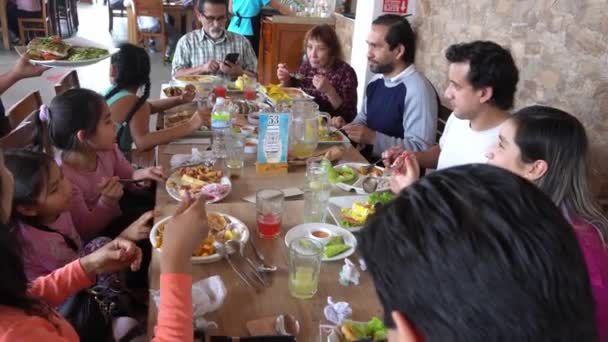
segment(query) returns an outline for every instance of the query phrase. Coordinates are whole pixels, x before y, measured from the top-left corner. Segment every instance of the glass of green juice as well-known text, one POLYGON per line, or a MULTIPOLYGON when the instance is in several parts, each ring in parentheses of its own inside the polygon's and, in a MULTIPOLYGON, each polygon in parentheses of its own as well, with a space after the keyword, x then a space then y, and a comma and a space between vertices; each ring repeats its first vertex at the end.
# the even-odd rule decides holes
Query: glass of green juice
POLYGON ((289 252, 289 278, 288 283, 290 294, 296 298, 303 299, 312 298, 316 293, 318 288, 320 268, 321 268, 323 248, 322 244, 309 238, 296 238, 290 243, 289 252))

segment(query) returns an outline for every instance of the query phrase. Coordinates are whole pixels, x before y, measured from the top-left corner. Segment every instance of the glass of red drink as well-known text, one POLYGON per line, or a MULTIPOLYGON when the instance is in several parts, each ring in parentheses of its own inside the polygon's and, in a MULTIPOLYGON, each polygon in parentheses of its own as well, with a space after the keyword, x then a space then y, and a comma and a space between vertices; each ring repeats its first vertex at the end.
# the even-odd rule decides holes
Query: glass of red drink
POLYGON ((256 194, 256 221, 258 228, 258 236, 265 239, 274 239, 280 235, 284 200, 284 194, 282 191, 274 189, 264 189, 258 191, 256 194))
POLYGON ((255 89, 250 87, 246 87, 243 91, 244 97, 247 100, 252 100, 250 101, 256 100, 256 91, 255 89))
POLYGON ((217 97, 221 97, 225 98, 227 94, 227 90, 226 87, 220 84, 221 85, 216 85, 214 89, 214 93, 216 96, 217 97))

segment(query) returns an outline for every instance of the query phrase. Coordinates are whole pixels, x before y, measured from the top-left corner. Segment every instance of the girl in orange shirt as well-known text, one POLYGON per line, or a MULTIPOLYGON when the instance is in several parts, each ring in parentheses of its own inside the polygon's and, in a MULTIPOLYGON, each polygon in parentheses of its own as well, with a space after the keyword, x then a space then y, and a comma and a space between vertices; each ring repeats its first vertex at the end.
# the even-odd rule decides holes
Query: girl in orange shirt
MULTIPOLYGON (((0 273, 4 279, 0 285, 0 342, 17 341, 78 341, 78 336, 70 324, 52 309, 77 292, 92 285, 98 275, 114 272, 129 267, 133 270, 139 269, 141 261, 141 251, 130 241, 118 238, 93 253, 76 260, 46 276, 38 278, 29 285, 24 272, 21 246, 16 234, 10 231, 7 227, 14 189, 13 177, 4 164, 4 158, 0 153, 0 273)), ((193 341, 190 257, 199 242, 207 236, 208 230, 205 208, 205 197, 195 200, 185 198, 172 221, 168 224, 164 234, 160 284, 161 292, 161 299, 154 341, 193 341)))

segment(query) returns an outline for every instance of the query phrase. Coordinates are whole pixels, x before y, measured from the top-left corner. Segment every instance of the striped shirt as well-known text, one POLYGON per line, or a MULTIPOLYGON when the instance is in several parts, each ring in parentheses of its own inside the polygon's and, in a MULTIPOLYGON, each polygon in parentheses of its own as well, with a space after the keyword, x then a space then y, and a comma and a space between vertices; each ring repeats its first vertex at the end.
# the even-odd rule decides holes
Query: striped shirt
POLYGON ((253 50, 249 42, 244 36, 231 32, 225 31, 224 36, 218 40, 214 41, 204 33, 203 29, 189 32, 178 41, 172 64, 172 73, 175 74, 178 70, 196 67, 207 63, 209 60, 214 59, 220 62, 224 61, 226 55, 230 53, 239 53, 238 63, 241 65, 242 69, 253 73, 257 73, 257 59, 253 50))

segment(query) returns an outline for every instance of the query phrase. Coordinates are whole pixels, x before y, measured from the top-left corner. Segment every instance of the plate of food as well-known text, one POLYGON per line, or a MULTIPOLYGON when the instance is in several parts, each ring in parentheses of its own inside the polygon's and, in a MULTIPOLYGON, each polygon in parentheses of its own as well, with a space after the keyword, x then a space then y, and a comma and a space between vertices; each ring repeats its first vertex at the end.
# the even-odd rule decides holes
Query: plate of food
POLYGON ((319 241, 324 247, 322 261, 335 261, 343 259, 351 255, 355 252, 357 244, 355 236, 349 231, 338 226, 324 223, 307 223, 294 226, 288 231, 284 239, 285 243, 288 247, 294 239, 306 237, 319 241))
POLYGON ((395 195, 390 192, 379 192, 368 195, 350 196, 340 196, 330 198, 327 210, 334 221, 337 225, 352 232, 360 230, 371 215, 375 214, 379 207, 388 203, 394 199, 395 195))
POLYGON ((233 99, 226 101, 228 108, 231 113, 248 115, 252 113, 258 113, 261 111, 267 111, 272 108, 267 104, 262 102, 245 100, 239 100, 233 99))
MULTIPOLYGON (((217 254, 213 245, 214 242, 225 242, 230 240, 234 240, 246 243, 250 235, 248 227, 240 220, 232 216, 222 213, 211 212, 207 213, 209 228, 209 235, 201 243, 197 249, 193 254, 190 261, 194 264, 210 263, 221 260, 221 256, 217 254)), ((163 233, 166 225, 172 217, 172 215, 161 220, 155 224, 150 232, 149 239, 153 247, 162 252, 163 233)))
POLYGON ((382 192, 390 190, 390 185, 389 178, 383 175, 384 169, 380 167, 376 166, 368 172, 366 167, 370 164, 362 163, 349 162, 333 166, 329 163, 325 163, 324 166, 327 170, 330 182, 345 191, 354 191, 358 194, 363 195, 367 194, 362 185, 364 180, 368 177, 377 177, 379 181, 377 188, 375 192, 382 192))
POLYGON ((180 76, 174 77, 174 81, 180 82, 184 85, 191 83, 203 84, 204 83, 212 83, 216 82, 221 81, 221 77, 214 75, 189 75, 185 76, 180 76))
POLYGON ((178 168, 170 175, 166 182, 166 190, 172 198, 180 202, 182 197, 186 192, 193 196, 203 194, 211 198, 207 203, 215 203, 221 201, 230 193, 232 186, 230 179, 224 175, 223 171, 209 166, 200 164, 196 165, 191 165, 178 168))
POLYGON ((260 91, 274 107, 277 103, 281 101, 302 100, 309 100, 314 98, 306 93, 302 90, 298 88, 288 87, 282 87, 277 84, 270 84, 267 86, 260 86, 259 89, 260 91))
POLYGON ((350 144, 350 141, 348 137, 341 131, 337 129, 332 127, 329 132, 328 134, 323 134, 320 130, 319 137, 319 143, 322 144, 350 144))
POLYGON ((27 46, 16 46, 15 49, 20 56, 26 54, 28 55, 32 63, 39 64, 51 67, 80 67, 94 64, 111 56, 116 50, 104 46, 82 38, 73 38, 64 40, 56 36, 38 37, 31 40, 27 46))

